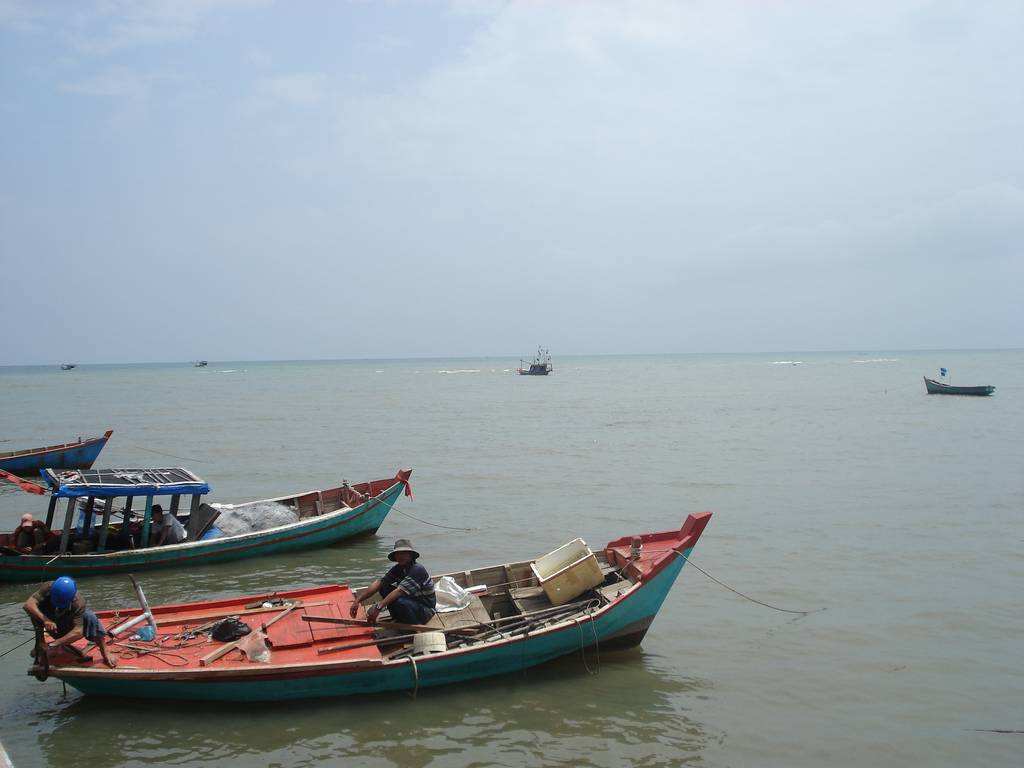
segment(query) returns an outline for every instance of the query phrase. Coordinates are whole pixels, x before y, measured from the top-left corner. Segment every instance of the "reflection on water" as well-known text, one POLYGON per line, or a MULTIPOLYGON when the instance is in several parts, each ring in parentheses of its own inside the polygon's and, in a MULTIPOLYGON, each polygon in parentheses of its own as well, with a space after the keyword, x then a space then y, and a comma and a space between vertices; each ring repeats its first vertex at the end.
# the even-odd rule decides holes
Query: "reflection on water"
POLYGON ((121 765, 129 755, 131 763, 189 765, 300 765, 323 762, 381 766, 440 766, 569 764, 598 766, 683 764, 696 761, 709 738, 704 725, 687 717, 683 703, 708 683, 678 676, 673 666, 635 650, 604 655, 598 674, 588 675, 578 654, 527 672, 453 687, 422 690, 414 700, 409 694, 387 694, 362 698, 269 704, 145 703, 70 695, 70 704, 49 703, 32 720, 54 725, 39 736, 39 745, 49 764, 62 764, 72 757, 94 767, 121 765))

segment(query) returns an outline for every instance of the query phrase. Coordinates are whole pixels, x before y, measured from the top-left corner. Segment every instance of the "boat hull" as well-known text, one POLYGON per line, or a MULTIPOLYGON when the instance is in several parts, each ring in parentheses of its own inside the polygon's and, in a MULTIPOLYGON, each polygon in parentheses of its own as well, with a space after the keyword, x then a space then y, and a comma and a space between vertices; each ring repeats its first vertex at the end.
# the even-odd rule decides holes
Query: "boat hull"
POLYGON ((990 385, 972 386, 955 386, 936 381, 925 377, 926 390, 928 394, 964 395, 969 396, 988 396, 994 393, 995 387, 990 385))
POLYGON ((52 579, 59 575, 83 576, 216 563, 330 545, 342 540, 376 532, 406 486, 405 481, 397 478, 394 484, 378 496, 355 508, 305 519, 287 526, 240 535, 147 549, 77 555, 69 554, 56 558, 51 555, 0 555, 0 581, 33 582, 52 579))
POLYGON ((317 663, 289 668, 259 668, 226 678, 198 673, 191 679, 177 679, 167 674, 155 679, 139 679, 101 671, 52 670, 51 674, 86 694, 109 696, 188 700, 267 701, 346 696, 433 687, 516 672, 596 646, 599 650, 638 644, 653 621, 693 547, 673 554, 671 560, 648 580, 636 585, 620 598, 585 618, 545 629, 531 635, 514 637, 492 644, 435 655, 429 655, 384 664, 363 662, 317 663))
POLYGON ((27 451, 14 456, 0 457, 0 469, 21 476, 38 475, 42 469, 90 469, 113 432, 109 430, 104 436, 78 442, 27 451))

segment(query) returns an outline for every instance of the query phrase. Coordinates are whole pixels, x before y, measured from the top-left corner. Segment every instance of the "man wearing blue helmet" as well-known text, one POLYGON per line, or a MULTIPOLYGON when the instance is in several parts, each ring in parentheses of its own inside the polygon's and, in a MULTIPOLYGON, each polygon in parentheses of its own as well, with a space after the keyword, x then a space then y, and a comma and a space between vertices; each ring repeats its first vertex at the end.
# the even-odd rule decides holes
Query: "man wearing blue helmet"
POLYGON ((107 666, 114 668, 116 664, 110 656, 106 644, 106 632, 95 613, 85 608, 85 599, 77 592, 77 586, 71 577, 62 576, 55 580, 44 584, 26 600, 23 607, 35 626, 50 634, 56 640, 48 645, 49 649, 64 647, 71 648, 71 644, 83 637, 96 643, 107 666))

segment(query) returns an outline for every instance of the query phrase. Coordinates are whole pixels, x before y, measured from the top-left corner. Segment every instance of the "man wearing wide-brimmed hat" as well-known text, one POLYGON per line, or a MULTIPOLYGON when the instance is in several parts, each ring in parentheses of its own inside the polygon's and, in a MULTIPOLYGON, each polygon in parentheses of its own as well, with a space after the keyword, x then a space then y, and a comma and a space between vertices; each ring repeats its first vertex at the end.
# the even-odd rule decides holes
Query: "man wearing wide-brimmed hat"
POLYGON ((424 624, 435 612, 436 600, 433 582, 424 566, 418 563, 419 554, 408 539, 398 539, 387 558, 396 563, 385 575, 357 593, 350 609, 350 616, 356 617, 359 604, 374 594, 379 592, 383 599, 366 610, 366 616, 369 623, 375 623, 383 608, 388 609, 394 621, 409 624, 424 624))

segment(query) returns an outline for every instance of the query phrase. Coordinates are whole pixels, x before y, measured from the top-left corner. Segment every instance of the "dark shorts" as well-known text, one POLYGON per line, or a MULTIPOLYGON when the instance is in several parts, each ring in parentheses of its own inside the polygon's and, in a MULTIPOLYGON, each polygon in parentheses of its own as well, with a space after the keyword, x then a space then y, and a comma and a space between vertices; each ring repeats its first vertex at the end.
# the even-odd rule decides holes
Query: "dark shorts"
POLYGON ((413 624, 422 624, 428 621, 433 616, 434 611, 415 599, 407 596, 402 596, 387 606, 393 620, 400 623, 413 624))
MULTIPOLYGON (((105 629, 96 615, 93 611, 86 609, 83 615, 83 635, 87 640, 94 641, 105 636, 105 629)), ((55 637, 62 637, 74 629, 74 623, 57 622, 57 631, 55 637)))

